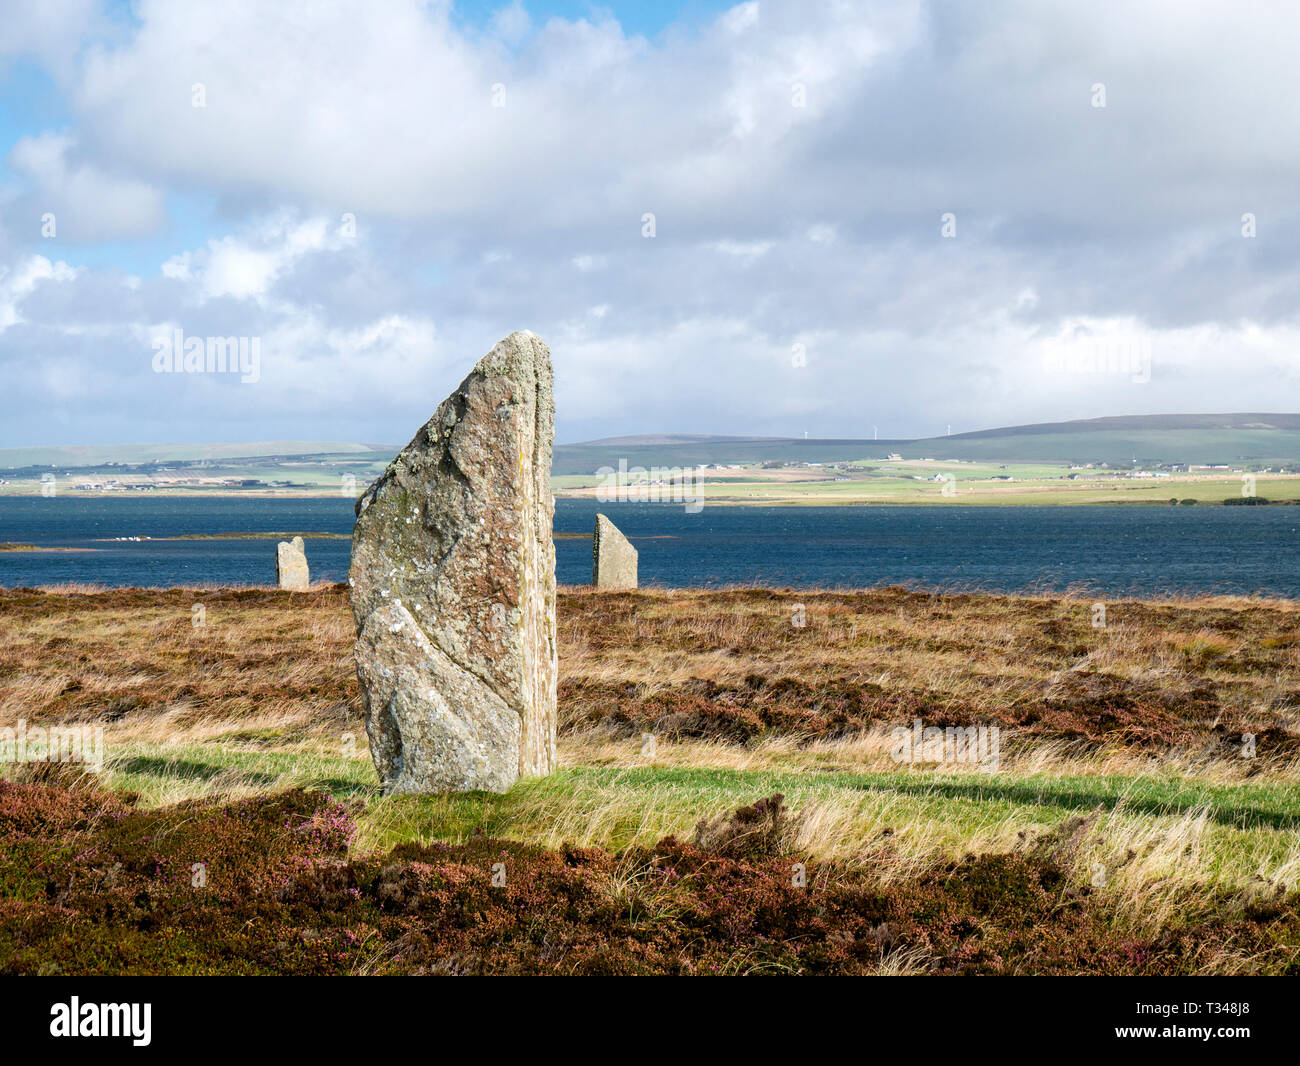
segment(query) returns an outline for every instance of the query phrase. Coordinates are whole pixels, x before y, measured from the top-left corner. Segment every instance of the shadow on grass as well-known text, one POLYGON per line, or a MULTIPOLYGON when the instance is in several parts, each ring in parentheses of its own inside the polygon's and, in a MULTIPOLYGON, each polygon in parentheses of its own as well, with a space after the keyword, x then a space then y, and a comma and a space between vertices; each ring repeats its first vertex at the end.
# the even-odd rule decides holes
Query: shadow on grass
POLYGON ((602 768, 594 771, 573 771, 577 779, 594 778, 607 786, 617 780, 641 783, 676 782, 693 786, 724 786, 733 792, 787 790, 815 782, 850 791, 902 794, 910 796, 989 803, 995 802, 1070 810, 1114 809, 1122 804, 1128 810, 1152 816, 1172 816, 1208 807, 1208 817, 1217 824, 1240 829, 1265 828, 1300 829, 1300 801, 1291 809, 1269 808, 1232 796, 1229 789, 1220 790, 1189 788, 1185 793, 1146 797, 1125 789, 1090 787, 1084 783, 1064 782, 1050 786, 1029 782, 919 780, 910 782, 895 775, 850 775, 846 774, 806 775, 766 771, 706 770, 674 768, 663 771, 645 768, 627 769, 602 768))
MULTIPOLYGON (((250 784, 262 787, 270 787, 283 779, 285 773, 278 771, 270 772, 252 769, 238 764, 218 764, 186 759, 168 759, 156 756, 137 755, 114 762, 112 768, 118 772, 158 778, 178 778, 197 781, 211 781, 229 772, 250 784)), ((312 777, 292 783, 307 790, 328 792, 337 796, 365 794, 375 791, 373 784, 350 777, 329 775, 312 777)))
POLYGON ((375 793, 378 783, 369 783, 352 778, 340 777, 319 777, 309 779, 301 783, 300 787, 309 790, 328 792, 336 796, 371 795, 375 793))
POLYGON ((133 756, 114 762, 112 768, 120 772, 162 778, 180 778, 189 780, 210 781, 227 772, 235 772, 250 783, 265 786, 273 784, 281 776, 234 766, 223 766, 183 759, 168 759, 151 756, 133 756))
POLYGON ((1284 812, 1237 804, 1221 808, 1215 796, 1210 794, 1154 800, 1106 791, 1077 787, 1045 788, 1024 784, 930 782, 921 783, 858 782, 848 787, 864 791, 893 792, 919 796, 940 796, 950 799, 965 799, 984 802, 998 800, 1027 805, 1085 809, 1103 808, 1113 809, 1123 804, 1125 809, 1149 815, 1164 816, 1184 813, 1208 806, 1208 817, 1218 824, 1243 829, 1265 827, 1288 829, 1300 828, 1300 812, 1284 812))

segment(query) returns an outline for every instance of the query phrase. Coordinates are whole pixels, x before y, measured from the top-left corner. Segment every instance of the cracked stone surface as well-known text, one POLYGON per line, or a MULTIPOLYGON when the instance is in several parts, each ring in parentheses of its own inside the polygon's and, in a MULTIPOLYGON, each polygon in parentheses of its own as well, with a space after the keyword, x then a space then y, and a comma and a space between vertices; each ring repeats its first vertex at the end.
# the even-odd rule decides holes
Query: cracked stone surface
POLYGON ((549 348, 531 332, 514 332, 486 354, 357 503, 349 584, 357 632, 356 657, 372 755, 386 792, 504 791, 520 776, 550 773, 555 763, 556 697, 555 577, 552 526, 554 503, 549 487, 554 415, 549 348))

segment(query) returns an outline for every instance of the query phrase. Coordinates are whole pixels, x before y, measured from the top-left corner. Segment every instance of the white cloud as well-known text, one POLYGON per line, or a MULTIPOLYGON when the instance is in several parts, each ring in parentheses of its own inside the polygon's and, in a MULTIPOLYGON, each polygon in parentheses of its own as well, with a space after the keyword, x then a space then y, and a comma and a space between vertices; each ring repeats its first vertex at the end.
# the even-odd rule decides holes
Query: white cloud
POLYGON ((42 256, 34 255, 21 260, 12 268, 7 269, 0 265, 0 333, 20 321, 18 305, 44 281, 63 282, 74 280, 78 271, 62 261, 54 263, 42 256))
POLYGON ((37 56, 46 64, 61 72, 70 72, 82 39, 94 33, 104 32, 106 28, 97 0, 41 0, 37 3, 6 3, 3 15, 3 31, 0 35, 0 59, 29 55, 37 56))
MULTIPOLYGON (((901 435, 1114 413, 1299 405, 1300 270, 1290 252, 1300 235, 1300 131, 1289 114, 1300 79, 1289 45, 1300 32, 1300 10, 1274 6, 1246 21, 1227 5, 1106 0, 1096 5, 898 0, 870 5, 762 0, 650 40, 625 32, 612 17, 540 18, 511 3, 477 29, 420 0, 200 4, 140 0, 133 21, 85 51, 65 16, 59 23, 70 53, 57 67, 73 112, 69 129, 22 140, 8 156, 26 191, 10 193, 0 251, 0 360, 31 352, 69 372, 107 358, 135 368, 143 325, 179 321, 187 331, 263 337, 264 380, 234 400, 201 384, 122 375, 97 381, 95 418, 126 427, 143 412, 226 437, 258 418, 257 434, 403 438, 493 342, 514 328, 534 328, 555 351, 561 435, 571 438, 653 430, 686 431, 901 435), (159 255, 160 275, 124 281, 102 266, 17 284, 32 268, 37 198, 58 199, 60 237, 103 241, 155 232, 171 192, 214 204, 211 231, 159 255), (1152 380, 1044 372, 1044 352, 1082 336, 1114 344, 1151 340, 1152 380), (1240 236, 1242 212, 1257 214, 1258 238, 1240 236), (940 237, 941 213, 957 215, 957 238, 940 237), (357 215, 357 238, 338 232, 342 213, 357 215), (1106 83, 1107 107, 1091 107, 1091 85, 1106 83), (644 211, 656 214, 657 237, 640 236, 644 211), (807 366, 791 366, 791 344, 806 344, 807 366), (207 107, 191 107, 192 83, 205 85, 207 107)), ((40 406, 42 379, 18 378, 19 405, 40 406)))
POLYGON ((164 200, 160 189, 139 180, 109 173, 94 163, 78 159, 76 140, 68 136, 48 133, 20 138, 5 161, 7 166, 25 179, 28 189, 12 210, 13 216, 27 215, 33 232, 39 231, 46 213, 54 215, 55 236, 62 241, 80 244, 152 234, 164 221, 164 200))
POLYGON ((708 246, 714 251, 746 262, 750 262, 763 256, 774 246, 772 241, 744 241, 722 240, 713 242, 708 246))
POLYGON ((341 249, 347 241, 322 216, 300 221, 285 213, 261 221, 256 230, 237 236, 229 235, 211 240, 201 250, 179 253, 162 264, 161 271, 168 278, 197 284, 197 295, 205 301, 220 296, 259 300, 265 297, 273 283, 302 256, 315 251, 341 249))

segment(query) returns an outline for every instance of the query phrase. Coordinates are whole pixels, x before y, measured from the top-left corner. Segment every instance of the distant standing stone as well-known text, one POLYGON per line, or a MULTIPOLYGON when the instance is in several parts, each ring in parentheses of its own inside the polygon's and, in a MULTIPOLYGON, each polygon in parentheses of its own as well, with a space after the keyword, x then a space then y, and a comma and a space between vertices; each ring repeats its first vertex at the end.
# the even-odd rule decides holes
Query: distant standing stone
POLYGON ((356 655, 372 756, 386 792, 505 791, 520 776, 550 773, 555 762, 557 660, 552 496, 549 488, 554 416, 550 355, 547 346, 531 332, 514 332, 491 350, 357 502, 349 584, 358 637, 356 655))
POLYGON ((636 589, 638 584, 638 553, 628 540, 606 516, 597 513, 593 537, 593 575, 592 582, 597 588, 614 589, 636 589))
POLYGON ((277 546, 277 579, 279 588, 298 591, 307 590, 310 584, 308 564, 305 555, 305 548, 302 536, 296 536, 290 541, 280 541, 277 546))

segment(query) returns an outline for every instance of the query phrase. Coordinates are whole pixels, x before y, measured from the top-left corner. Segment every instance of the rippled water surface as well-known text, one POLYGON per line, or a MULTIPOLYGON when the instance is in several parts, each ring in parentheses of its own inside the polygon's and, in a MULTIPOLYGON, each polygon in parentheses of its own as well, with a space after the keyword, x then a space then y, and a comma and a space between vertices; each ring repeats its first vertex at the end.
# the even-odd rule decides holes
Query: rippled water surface
MULTIPOLYGON (((555 523, 557 533, 590 533, 595 513, 603 510, 632 540, 639 552, 642 582, 676 587, 748 583, 776 586, 865 586, 896 583, 1006 591, 1084 587, 1113 595, 1224 592, 1300 596, 1300 507, 974 507, 962 506, 790 507, 706 506, 696 515, 679 506, 558 500, 555 523)), ((0 553, 0 586, 25 586, 71 582, 147 586, 208 583, 271 583, 274 579, 274 540, 254 539, 116 541, 111 538, 265 531, 351 533, 353 506, 348 499, 171 498, 167 497, 25 498, 0 498, 0 541, 95 549, 78 552, 0 553)), ((348 539, 307 539, 313 578, 344 580, 350 556, 348 539)), ((590 581, 590 539, 557 538, 557 578, 563 584, 590 581)))

